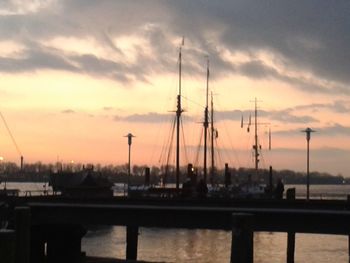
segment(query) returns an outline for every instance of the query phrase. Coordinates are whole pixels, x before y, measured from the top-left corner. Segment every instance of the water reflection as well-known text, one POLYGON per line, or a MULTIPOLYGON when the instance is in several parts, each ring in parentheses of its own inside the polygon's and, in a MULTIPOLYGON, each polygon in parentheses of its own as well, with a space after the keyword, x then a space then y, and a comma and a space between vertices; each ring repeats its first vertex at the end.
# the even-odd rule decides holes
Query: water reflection
MULTIPOLYGON (((171 262, 184 262, 188 263, 201 262, 229 262, 231 246, 231 231, 203 230, 170 229, 150 228, 140 228, 138 258, 141 260, 171 262)), ((343 263, 348 262, 347 249, 347 236, 296 234, 296 253, 295 258, 296 262, 313 262, 321 263, 332 262, 343 263)), ((125 241, 126 233, 125 227, 112 227, 93 231, 90 231, 83 241, 83 248, 88 255, 113 257, 118 258, 125 258, 125 249, 126 245, 125 241)), ((261 232, 254 234, 254 263, 272 263, 286 262, 286 247, 287 233, 273 233, 261 232)))

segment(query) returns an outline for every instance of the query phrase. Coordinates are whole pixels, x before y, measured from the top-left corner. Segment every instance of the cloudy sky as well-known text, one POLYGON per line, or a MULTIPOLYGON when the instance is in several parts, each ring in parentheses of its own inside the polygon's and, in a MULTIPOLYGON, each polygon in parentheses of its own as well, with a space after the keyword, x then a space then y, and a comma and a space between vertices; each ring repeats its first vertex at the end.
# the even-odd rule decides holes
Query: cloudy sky
POLYGON ((182 162, 202 163, 196 152, 201 137, 205 94, 207 56, 210 61, 209 91, 213 93, 215 124, 218 131, 216 162, 220 165, 228 161, 232 167, 253 167, 251 148, 254 136, 239 127, 241 116, 247 121, 254 108, 253 99, 258 98, 259 122, 266 123, 259 126, 259 137, 263 152, 261 166, 305 171, 306 147, 305 134, 299 132, 307 127, 316 129, 311 141, 311 169, 350 176, 350 168, 347 164, 350 159, 350 51, 350 1, 305 0, 301 1, 199 0, 157 1, 153 0, 125 1, 59 0, 1 0, 0 5, 0 109, 18 145, 18 150, 14 145, 3 122, 0 127, 0 154, 6 160, 18 162, 21 153, 28 163, 40 160, 45 162, 66 161, 122 164, 127 161, 127 141, 123 136, 130 132, 136 135, 132 149, 133 163, 160 165, 164 160, 164 148, 169 140, 176 102, 178 83, 178 52, 183 36, 186 44, 182 47, 183 65, 182 89, 184 113, 183 123, 185 151, 182 156, 182 162), (268 151, 267 131, 272 130, 272 150, 268 151))

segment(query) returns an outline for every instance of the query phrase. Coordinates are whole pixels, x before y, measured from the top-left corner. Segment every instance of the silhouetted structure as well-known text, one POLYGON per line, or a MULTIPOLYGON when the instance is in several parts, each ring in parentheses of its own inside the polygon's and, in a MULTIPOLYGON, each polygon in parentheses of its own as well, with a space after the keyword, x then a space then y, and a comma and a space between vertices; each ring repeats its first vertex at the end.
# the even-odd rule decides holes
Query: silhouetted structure
POLYGON ((275 198, 278 199, 283 199, 284 185, 281 179, 278 179, 278 181, 276 185, 276 187, 274 191, 275 198))
POLYGON ((113 183, 99 173, 93 171, 93 167, 89 169, 85 169, 79 172, 64 172, 54 173, 50 175, 49 185, 51 185, 54 192, 60 191, 63 196, 72 197, 112 197, 113 195, 113 188, 112 190, 113 183))

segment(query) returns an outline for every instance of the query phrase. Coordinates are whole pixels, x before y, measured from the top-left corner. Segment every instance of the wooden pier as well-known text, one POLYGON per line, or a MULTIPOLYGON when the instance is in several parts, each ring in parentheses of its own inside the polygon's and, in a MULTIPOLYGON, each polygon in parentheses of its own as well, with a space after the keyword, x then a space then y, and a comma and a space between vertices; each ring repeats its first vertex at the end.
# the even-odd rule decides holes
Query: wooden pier
POLYGON ((216 204, 208 202, 191 200, 185 201, 176 200, 163 202, 157 201, 126 200, 119 202, 102 203, 89 201, 82 202, 65 202, 61 200, 47 201, 31 199, 26 201, 26 206, 30 214, 30 219, 25 220, 31 223, 23 224, 30 226, 30 263, 55 262, 59 259, 63 262, 84 262, 81 250, 81 239, 85 233, 82 225, 118 225, 127 227, 127 239, 126 255, 128 260, 137 260, 138 228, 145 227, 204 229, 232 230, 231 262, 253 262, 253 238, 254 232, 260 231, 288 233, 287 262, 294 262, 295 233, 311 233, 345 235, 350 235, 350 213, 348 201, 326 202, 303 202, 295 200, 282 200, 281 202, 256 200, 227 203, 216 204), (46 256, 43 250, 47 247, 46 256), (72 261, 67 261, 68 256, 72 261))

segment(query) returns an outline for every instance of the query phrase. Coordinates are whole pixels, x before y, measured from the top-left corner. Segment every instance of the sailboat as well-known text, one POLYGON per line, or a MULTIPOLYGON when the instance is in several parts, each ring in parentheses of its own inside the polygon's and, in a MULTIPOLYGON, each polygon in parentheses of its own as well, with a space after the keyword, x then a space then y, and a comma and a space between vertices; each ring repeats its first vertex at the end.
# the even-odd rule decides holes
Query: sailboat
MULTIPOLYGON (((254 143, 252 149, 253 149, 254 165, 254 177, 251 175, 249 175, 248 180, 245 184, 240 185, 240 196, 260 197, 266 194, 265 193, 266 185, 261 184, 257 181, 259 177, 259 169, 260 157, 262 148, 259 142, 258 135, 258 125, 269 125, 269 123, 258 123, 258 101, 256 97, 253 102, 255 106, 254 109, 254 122, 251 121, 251 116, 249 116, 249 120, 247 124, 247 132, 250 132, 250 127, 254 125, 254 143)), ((271 150, 271 129, 269 129, 269 150, 271 150)), ((242 115, 241 124, 241 128, 243 128, 244 124, 242 115)))

